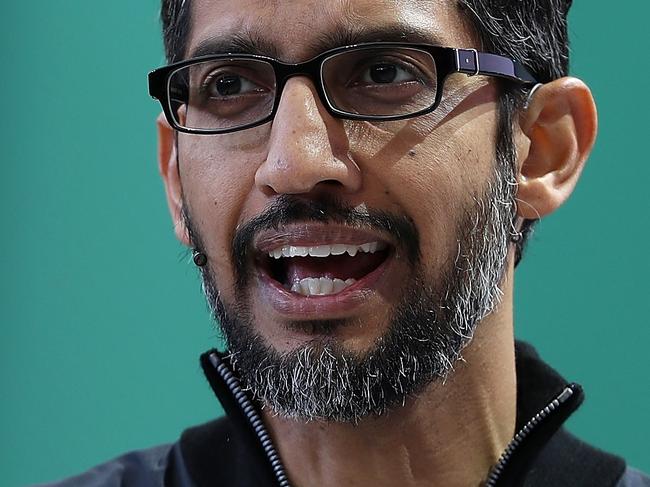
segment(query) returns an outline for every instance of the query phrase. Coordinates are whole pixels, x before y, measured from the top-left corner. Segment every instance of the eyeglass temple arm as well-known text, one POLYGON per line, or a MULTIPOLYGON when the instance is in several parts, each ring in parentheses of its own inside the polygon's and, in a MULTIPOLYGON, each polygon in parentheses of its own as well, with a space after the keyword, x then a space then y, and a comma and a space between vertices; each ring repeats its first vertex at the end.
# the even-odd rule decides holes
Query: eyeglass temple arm
POLYGON ((456 53, 456 71, 472 76, 480 74, 500 77, 529 84, 537 84, 538 82, 530 72, 521 64, 509 58, 495 54, 479 52, 473 49, 455 49, 456 53))

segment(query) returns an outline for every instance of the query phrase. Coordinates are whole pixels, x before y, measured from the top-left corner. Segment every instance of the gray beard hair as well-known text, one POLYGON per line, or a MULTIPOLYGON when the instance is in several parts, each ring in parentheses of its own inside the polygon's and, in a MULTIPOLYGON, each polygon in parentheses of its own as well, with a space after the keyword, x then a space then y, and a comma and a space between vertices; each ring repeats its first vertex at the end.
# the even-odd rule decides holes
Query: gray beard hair
MULTIPOLYGON (((303 421, 324 421, 357 423, 366 417, 381 415, 404 404, 407 398, 414 396, 434 381, 446 379, 474 334, 477 324, 499 304, 502 294, 500 287, 506 267, 509 237, 514 230, 516 180, 514 176, 514 154, 508 150, 497 150, 495 169, 483 195, 474 197, 457 223, 458 250, 455 258, 440 277, 426 276, 419 261, 413 267, 412 279, 404 291, 387 330, 368 351, 360 355, 347 350, 334 339, 320 338, 289 352, 281 353, 269 346, 256 331, 254 321, 242 298, 236 305, 228 306, 221 298, 209 265, 202 268, 203 287, 207 301, 225 337, 233 367, 240 377, 242 384, 262 406, 283 417, 303 421)), ((192 235, 191 220, 186 213, 186 222, 192 235)), ((333 322, 323 322, 314 326, 332 326, 333 322)))

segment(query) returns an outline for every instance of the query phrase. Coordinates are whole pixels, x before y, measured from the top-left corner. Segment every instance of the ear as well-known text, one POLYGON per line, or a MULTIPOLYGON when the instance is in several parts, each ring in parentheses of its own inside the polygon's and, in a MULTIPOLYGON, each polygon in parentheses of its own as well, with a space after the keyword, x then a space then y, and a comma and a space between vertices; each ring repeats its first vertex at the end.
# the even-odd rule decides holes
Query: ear
POLYGON ((159 171, 164 183, 168 205, 174 226, 176 236, 181 243, 186 246, 191 246, 188 232, 182 217, 182 189, 178 164, 176 137, 175 132, 166 120, 164 114, 161 113, 157 119, 158 141, 158 153, 159 171))
POLYGON ((528 146, 528 153, 520 163, 518 175, 517 206, 518 215, 526 219, 536 219, 552 213, 568 199, 576 185, 586 161, 593 147, 597 131, 597 114, 595 104, 589 88, 579 79, 565 77, 543 85, 533 95, 526 110, 522 112, 520 119, 521 134, 528 146))

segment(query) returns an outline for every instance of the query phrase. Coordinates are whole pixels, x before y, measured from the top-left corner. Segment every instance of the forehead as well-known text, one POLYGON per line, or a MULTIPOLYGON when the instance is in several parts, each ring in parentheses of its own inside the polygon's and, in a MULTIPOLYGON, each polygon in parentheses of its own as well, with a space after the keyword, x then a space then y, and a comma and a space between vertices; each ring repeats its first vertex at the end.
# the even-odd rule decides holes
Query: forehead
POLYGON ((456 47, 478 47, 465 16, 458 8, 456 0, 238 0, 192 0, 191 26, 187 51, 188 57, 216 52, 248 51, 253 50, 261 54, 271 55, 288 62, 301 61, 327 49, 357 42, 378 41, 392 41, 423 42, 456 47))

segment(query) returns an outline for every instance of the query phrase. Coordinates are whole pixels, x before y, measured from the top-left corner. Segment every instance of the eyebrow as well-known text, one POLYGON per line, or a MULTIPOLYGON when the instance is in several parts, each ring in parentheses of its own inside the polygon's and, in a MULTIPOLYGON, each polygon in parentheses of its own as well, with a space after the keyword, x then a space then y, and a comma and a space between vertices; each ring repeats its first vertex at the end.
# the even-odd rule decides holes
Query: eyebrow
POLYGON ((236 33, 229 37, 214 36, 201 41, 190 53, 189 58, 191 58, 214 54, 237 53, 245 53, 277 57, 278 53, 276 46, 257 35, 249 31, 245 31, 236 33))
POLYGON ((382 26, 364 27, 351 26, 347 27, 340 26, 332 31, 323 34, 314 41, 309 44, 310 49, 317 53, 342 46, 349 45, 372 42, 402 42, 418 44, 426 44, 441 45, 439 37, 432 33, 407 24, 396 23, 382 26))
MULTIPOLYGON (((322 34, 306 44, 311 53, 316 54, 342 46, 371 42, 404 42, 409 43, 441 45, 440 38, 433 33, 405 24, 397 23, 383 26, 363 27, 339 25, 332 31, 322 34)), ((229 36, 217 36, 208 38, 200 42, 190 53, 189 58, 193 58, 212 54, 239 53, 262 55, 280 59, 280 54, 277 46, 257 33, 246 29, 229 36)))

